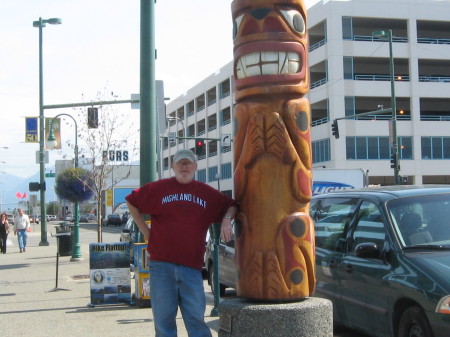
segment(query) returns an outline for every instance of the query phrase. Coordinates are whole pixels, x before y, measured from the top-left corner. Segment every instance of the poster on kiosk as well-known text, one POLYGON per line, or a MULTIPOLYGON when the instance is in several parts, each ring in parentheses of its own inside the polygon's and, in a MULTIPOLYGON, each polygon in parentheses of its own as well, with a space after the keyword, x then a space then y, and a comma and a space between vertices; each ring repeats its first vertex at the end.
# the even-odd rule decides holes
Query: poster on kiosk
POLYGON ((130 251, 127 243, 91 243, 89 247, 90 257, 90 274, 91 306, 105 304, 131 303, 131 284, 130 261, 130 251))

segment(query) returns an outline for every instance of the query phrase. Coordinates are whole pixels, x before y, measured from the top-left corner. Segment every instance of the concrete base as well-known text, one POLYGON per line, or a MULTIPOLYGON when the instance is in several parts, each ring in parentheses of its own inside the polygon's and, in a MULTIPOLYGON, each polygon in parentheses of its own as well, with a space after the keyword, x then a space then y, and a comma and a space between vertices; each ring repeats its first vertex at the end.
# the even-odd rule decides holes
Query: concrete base
POLYGON ((332 303, 326 299, 316 298, 307 298, 301 302, 283 303, 266 303, 252 302, 248 299, 237 298, 225 300, 221 303, 219 308, 220 312, 220 328, 218 334, 219 337, 261 337, 265 336, 278 337, 333 337, 333 324, 332 303))

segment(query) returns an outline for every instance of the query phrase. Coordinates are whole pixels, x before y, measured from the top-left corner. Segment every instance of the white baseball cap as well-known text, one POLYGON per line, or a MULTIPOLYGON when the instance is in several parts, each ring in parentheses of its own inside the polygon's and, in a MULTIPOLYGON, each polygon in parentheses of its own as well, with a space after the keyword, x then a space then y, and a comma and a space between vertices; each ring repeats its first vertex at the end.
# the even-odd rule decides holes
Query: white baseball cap
POLYGON ((176 163, 183 159, 187 159, 193 163, 197 162, 196 161, 196 158, 194 153, 191 150, 187 149, 181 149, 176 152, 173 158, 173 162, 176 163))

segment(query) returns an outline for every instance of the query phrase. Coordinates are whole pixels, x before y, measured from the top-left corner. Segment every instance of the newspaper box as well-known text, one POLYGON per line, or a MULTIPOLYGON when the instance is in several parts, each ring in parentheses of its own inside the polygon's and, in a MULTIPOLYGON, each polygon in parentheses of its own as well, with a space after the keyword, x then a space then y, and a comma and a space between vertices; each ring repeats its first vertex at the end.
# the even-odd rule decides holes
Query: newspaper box
POLYGON ((134 243, 134 269, 135 287, 134 300, 138 306, 142 307, 151 305, 150 296, 150 277, 148 263, 148 253, 146 249, 147 245, 146 243, 134 243))

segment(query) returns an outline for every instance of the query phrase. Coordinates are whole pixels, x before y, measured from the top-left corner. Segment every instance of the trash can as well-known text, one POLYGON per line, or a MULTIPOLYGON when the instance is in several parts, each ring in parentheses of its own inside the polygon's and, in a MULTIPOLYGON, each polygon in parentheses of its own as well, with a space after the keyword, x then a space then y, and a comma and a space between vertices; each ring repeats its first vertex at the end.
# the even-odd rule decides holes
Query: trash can
POLYGON ((65 223, 60 223, 60 225, 59 226, 55 226, 57 235, 58 245, 58 251, 60 256, 71 256, 72 254, 72 233, 71 226, 65 223))

